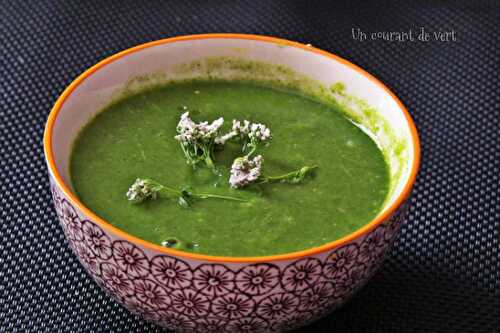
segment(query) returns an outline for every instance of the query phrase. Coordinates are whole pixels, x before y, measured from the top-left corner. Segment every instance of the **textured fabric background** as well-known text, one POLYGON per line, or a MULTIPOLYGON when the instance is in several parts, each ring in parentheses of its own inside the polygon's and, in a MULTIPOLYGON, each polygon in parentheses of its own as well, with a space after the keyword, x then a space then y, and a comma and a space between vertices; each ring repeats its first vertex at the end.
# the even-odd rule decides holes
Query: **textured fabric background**
POLYGON ((272 35, 311 44, 337 54, 363 67, 390 86, 407 106, 414 117, 422 139, 423 163, 414 194, 410 216, 389 258, 374 279, 347 305, 329 317, 298 332, 500 332, 500 211, 499 207, 500 155, 500 2, 365 1, 355 6, 353 2, 273 1, 136 1, 16 1, 0 2, 0 332, 160 332, 158 328, 130 314, 106 296, 88 276, 67 247, 50 199, 42 146, 42 135, 46 118, 52 105, 65 86, 87 67, 116 52, 144 42, 177 35, 210 32, 236 32, 272 35), (394 43, 379 41, 353 41, 350 28, 357 27, 369 31, 417 29, 422 26, 429 31, 454 29, 458 40, 454 42, 394 43))

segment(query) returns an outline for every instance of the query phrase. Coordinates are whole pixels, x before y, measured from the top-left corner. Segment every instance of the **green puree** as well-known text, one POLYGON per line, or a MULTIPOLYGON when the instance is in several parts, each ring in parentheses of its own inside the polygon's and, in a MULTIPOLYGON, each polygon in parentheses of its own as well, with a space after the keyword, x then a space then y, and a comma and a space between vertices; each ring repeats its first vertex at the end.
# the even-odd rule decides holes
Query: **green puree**
POLYGON ((159 244, 167 239, 177 238, 181 249, 204 254, 227 256, 257 256, 278 254, 301 250, 321 245, 347 235, 367 223, 379 212, 388 192, 389 182, 388 167, 381 152, 374 141, 335 108, 289 90, 281 90, 243 81, 206 81, 175 82, 143 92, 116 102, 97 115, 83 130, 75 142, 71 160, 72 184, 79 198, 98 215, 117 227, 140 238, 159 244), (263 171, 266 175, 280 175, 307 165, 318 165, 317 169, 300 184, 270 183, 231 190, 228 183, 229 171, 232 161, 242 154, 240 145, 231 142, 215 154, 215 161, 223 176, 219 177, 203 166, 195 170, 187 164, 179 144, 174 138, 183 107, 187 107, 194 121, 212 121, 221 116, 226 120, 222 131, 227 133, 233 119, 262 123, 271 129, 273 137, 271 144, 258 152, 264 156, 263 171), (195 192, 228 195, 248 199, 245 203, 214 199, 195 200, 190 208, 181 207, 175 198, 169 198, 163 193, 159 199, 135 205, 127 200, 125 193, 136 178, 150 178, 162 184, 177 188, 190 184, 195 192))

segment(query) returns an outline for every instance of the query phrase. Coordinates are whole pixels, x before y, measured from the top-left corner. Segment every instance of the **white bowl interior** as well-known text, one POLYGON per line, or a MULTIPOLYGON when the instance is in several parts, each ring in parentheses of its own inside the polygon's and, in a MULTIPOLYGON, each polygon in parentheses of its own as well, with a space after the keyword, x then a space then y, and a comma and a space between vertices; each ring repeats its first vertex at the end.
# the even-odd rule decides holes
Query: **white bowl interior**
MULTIPOLYGON (((411 130, 400 107, 394 98, 378 84, 344 63, 321 54, 314 53, 306 49, 289 46, 278 45, 272 42, 258 40, 229 38, 211 38, 207 39, 183 40, 148 47, 119 58, 102 66, 80 83, 66 99, 54 123, 52 141, 52 147, 55 164, 64 182, 70 186, 69 163, 72 144, 81 128, 98 112, 125 89, 134 89, 151 83, 151 77, 163 80, 202 76, 206 73, 206 69, 185 65, 199 60, 214 57, 228 57, 283 66, 296 72, 298 76, 304 75, 321 85, 328 87, 340 81, 345 85, 345 95, 335 97, 351 108, 353 113, 363 114, 356 106, 356 102, 343 96, 355 96, 355 100, 360 99, 376 110, 378 122, 386 123, 388 126, 368 124, 369 119, 361 117, 361 123, 381 146, 389 162, 393 178, 391 192, 385 204, 384 210, 398 197, 409 177, 415 149, 411 136, 411 130), (394 141, 400 143, 395 146, 394 141)), ((210 75, 225 77, 236 77, 227 68, 219 71, 215 70, 210 75)), ((247 73, 257 79, 260 74, 247 73)))

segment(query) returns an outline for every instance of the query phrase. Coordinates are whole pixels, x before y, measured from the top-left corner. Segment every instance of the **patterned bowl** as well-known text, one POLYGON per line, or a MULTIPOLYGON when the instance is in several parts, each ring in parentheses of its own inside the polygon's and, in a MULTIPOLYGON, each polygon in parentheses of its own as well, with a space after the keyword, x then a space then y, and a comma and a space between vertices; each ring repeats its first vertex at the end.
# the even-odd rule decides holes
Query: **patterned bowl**
POLYGON ((211 34, 172 38, 144 44, 119 53, 102 61, 79 76, 60 96, 49 116, 44 137, 44 145, 53 199, 58 216, 70 247, 93 279, 117 301, 130 310, 164 327, 183 332, 282 332, 299 327, 323 316, 342 304, 357 290, 367 282, 381 263, 405 217, 407 202, 419 165, 419 141, 415 127, 407 111, 398 99, 379 81, 358 67, 334 55, 307 45, 263 36, 229 34, 211 34), (132 236, 106 222, 82 204, 72 190, 68 167, 71 144, 78 132, 95 113, 125 90, 129 92, 170 79, 206 76, 229 78, 249 77, 299 83, 310 92, 320 92, 328 98, 334 98, 345 106, 356 120, 369 129, 386 155, 392 174, 391 192, 383 209, 374 220, 346 237, 315 248, 287 254, 261 257, 221 257, 189 253, 159 246, 132 236), (257 70, 250 64, 263 63, 269 64, 268 70, 257 70))

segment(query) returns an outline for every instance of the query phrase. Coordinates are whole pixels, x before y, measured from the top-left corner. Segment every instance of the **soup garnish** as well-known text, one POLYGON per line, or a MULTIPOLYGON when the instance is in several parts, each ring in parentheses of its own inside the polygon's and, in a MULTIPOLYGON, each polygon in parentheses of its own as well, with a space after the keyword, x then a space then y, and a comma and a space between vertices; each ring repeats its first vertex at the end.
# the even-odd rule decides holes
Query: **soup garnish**
POLYGON ((76 194, 85 205, 106 221, 132 235, 157 244, 189 252, 227 256, 259 256, 293 252, 321 245, 343 237, 362 227, 378 214, 388 194, 390 179, 388 166, 382 153, 374 140, 345 116, 340 105, 330 104, 290 88, 250 81, 202 79, 204 80, 176 81, 128 96, 109 105, 85 126, 73 144, 70 167, 71 181, 76 194), (189 141, 195 146, 180 147, 185 138, 175 137, 190 132, 178 127, 180 119, 208 135, 203 141, 189 141), (129 200, 123 196, 130 189, 129 200))

